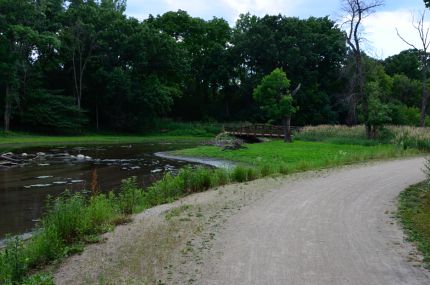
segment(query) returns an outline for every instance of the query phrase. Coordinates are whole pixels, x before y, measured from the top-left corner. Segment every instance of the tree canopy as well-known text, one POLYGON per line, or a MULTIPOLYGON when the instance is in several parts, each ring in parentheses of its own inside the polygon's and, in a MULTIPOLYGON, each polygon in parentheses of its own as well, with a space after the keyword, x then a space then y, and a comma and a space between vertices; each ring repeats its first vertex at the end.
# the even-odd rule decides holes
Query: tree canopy
MULTIPOLYGON (((126 0, 0 0, 0 111, 3 116, 3 128, 17 130, 74 131, 88 129, 123 131, 140 131, 150 128, 156 120, 167 117, 177 120, 264 122, 269 117, 277 121, 277 107, 268 113, 253 94, 263 78, 278 68, 288 74, 289 87, 301 85, 300 93, 292 98, 285 96, 292 106, 298 106, 293 121, 298 125, 348 122, 350 100, 357 91, 354 81, 354 59, 344 31, 328 17, 302 19, 280 15, 255 16, 250 14, 241 15, 232 28, 222 17, 206 20, 191 16, 185 11, 172 11, 140 21, 125 14, 126 0)), ((380 95, 378 100, 390 107, 392 121, 398 123, 406 122, 420 106, 419 82, 422 76, 419 54, 412 50, 408 50, 382 61, 372 59, 363 53, 366 60, 362 71, 371 82, 377 82, 383 92, 376 92, 377 88, 364 88, 380 95)), ((363 113, 358 101, 353 112, 363 113)))
POLYGON ((293 98, 290 90, 290 81, 287 77, 286 73, 280 68, 277 68, 262 79, 261 83, 256 88, 253 93, 253 96, 256 102, 267 117, 270 122, 274 122, 283 120, 286 128, 285 133, 285 141, 291 141, 290 130, 290 125, 291 117, 297 110, 293 103, 293 98))

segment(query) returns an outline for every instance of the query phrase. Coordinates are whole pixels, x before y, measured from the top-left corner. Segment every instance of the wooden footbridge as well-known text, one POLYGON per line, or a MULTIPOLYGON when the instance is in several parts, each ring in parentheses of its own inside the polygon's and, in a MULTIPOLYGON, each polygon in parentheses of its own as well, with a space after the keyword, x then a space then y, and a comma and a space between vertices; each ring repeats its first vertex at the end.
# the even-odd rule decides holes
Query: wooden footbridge
MULTIPOLYGON (((233 136, 242 137, 261 137, 280 138, 284 138, 284 126, 271 125, 265 124, 251 124, 247 125, 224 126, 224 131, 228 134, 233 136)), ((300 127, 295 127, 291 126, 291 131, 298 131, 300 127)))

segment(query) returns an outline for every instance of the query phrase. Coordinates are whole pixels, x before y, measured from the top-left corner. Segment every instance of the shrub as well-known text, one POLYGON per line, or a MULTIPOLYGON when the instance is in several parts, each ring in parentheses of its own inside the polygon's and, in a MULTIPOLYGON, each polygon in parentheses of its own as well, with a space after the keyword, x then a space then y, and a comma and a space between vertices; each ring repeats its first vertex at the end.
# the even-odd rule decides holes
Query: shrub
POLYGON ((21 281, 26 272, 28 267, 28 263, 25 256, 24 251, 24 245, 22 240, 17 237, 7 239, 5 248, 0 253, 0 284, 13 284, 17 282, 21 281))
POLYGON ((182 169, 179 173, 178 178, 179 179, 183 180, 184 189, 183 189, 185 193, 194 193, 203 191, 209 189, 212 185, 211 181, 213 173, 213 170, 203 167, 199 167, 195 169, 190 168, 186 168, 182 169))
POLYGON ((53 224, 42 229, 39 229, 34 235, 28 242, 25 252, 28 259, 29 267, 39 266, 47 263, 51 260, 61 257, 63 254, 63 250, 65 246, 63 242, 60 238, 58 234, 57 229, 53 224))
POLYGON ((83 219, 85 224, 85 228, 90 230, 92 232, 86 232, 92 234, 97 232, 101 229, 105 228, 107 225, 111 224, 118 213, 120 209, 115 205, 114 201, 110 200, 107 196, 103 194, 99 194, 90 198, 88 205, 85 209, 83 219))
POLYGON ((159 120, 155 122, 152 126, 150 131, 155 134, 162 133, 167 135, 178 136, 190 135, 195 136, 211 136, 219 134, 222 130, 222 125, 218 123, 211 123, 189 122, 179 122, 167 119, 159 120))
POLYGON ((183 195, 183 190, 185 186, 183 179, 174 176, 168 173, 162 179, 158 181, 148 188, 147 192, 145 194, 145 203, 149 206, 153 206, 173 201, 174 200, 183 195))
POLYGON ((72 194, 66 191, 63 195, 48 203, 48 210, 42 221, 42 228, 49 228, 53 227, 57 232, 59 238, 66 243, 71 243, 76 240, 76 238, 87 231, 88 226, 82 218, 85 215, 86 199, 81 193, 72 194))
POLYGON ((238 166, 234 168, 231 174, 231 177, 232 181, 237 182, 244 182, 248 181, 248 168, 240 166, 238 166))
POLYGON ((142 199, 143 194, 143 190, 137 186, 137 177, 132 177, 122 181, 121 190, 118 196, 118 206, 121 213, 128 215, 133 213, 135 208, 142 199))
POLYGON ((417 126, 419 125, 420 117, 420 111, 418 108, 414 107, 408 107, 404 105, 395 105, 393 109, 393 124, 417 126))
POLYGON ((211 180, 211 187, 216 187, 225 185, 229 183, 230 181, 229 173, 227 170, 223 169, 217 169, 213 171, 213 172, 211 180))

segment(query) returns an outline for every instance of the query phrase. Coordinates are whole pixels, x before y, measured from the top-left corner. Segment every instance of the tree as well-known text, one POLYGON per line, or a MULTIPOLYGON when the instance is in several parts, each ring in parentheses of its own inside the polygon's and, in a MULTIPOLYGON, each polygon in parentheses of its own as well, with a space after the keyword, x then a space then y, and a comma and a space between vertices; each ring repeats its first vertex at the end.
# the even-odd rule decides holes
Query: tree
POLYGON ((369 119, 369 99, 365 89, 366 83, 365 72, 363 68, 361 43, 363 39, 361 36, 362 20, 373 13, 375 9, 384 3, 380 0, 343 0, 343 10, 347 19, 344 24, 348 26, 346 41, 352 52, 355 63, 355 69, 356 83, 358 86, 358 98, 352 97, 350 112, 354 112, 359 101, 360 101, 363 109, 367 138, 371 138, 371 125, 369 119))
POLYGON ((97 24, 98 16, 101 10, 98 3, 93 0, 85 1, 72 1, 66 12, 65 17, 66 21, 62 36, 65 49, 64 53, 68 52, 72 65, 74 91, 77 107, 81 109, 85 75, 90 60, 94 57, 94 51, 97 45, 100 32, 97 28, 97 24))
POLYGON ((230 80, 233 69, 229 60, 229 50, 228 46, 231 36, 231 29, 227 21, 223 19, 216 18, 206 21, 200 18, 191 17, 187 12, 180 10, 175 12, 168 12, 160 16, 152 17, 145 21, 149 26, 170 36, 174 39, 178 47, 183 50, 186 63, 184 73, 183 96, 177 99, 174 114, 189 119, 200 119, 208 117, 212 114, 217 115, 217 107, 216 102, 228 97, 225 94, 230 84, 230 80))
MULTIPOLYGON (((335 111, 332 107, 333 95, 337 92, 339 81, 339 75, 346 52, 344 34, 336 24, 326 17, 303 19, 282 16, 282 15, 258 17, 247 14, 241 16, 236 25, 232 42, 232 52, 238 61, 236 68, 239 72, 240 91, 244 102, 242 106, 247 103, 246 99, 252 95, 252 91, 265 75, 271 72, 278 67, 282 68, 287 74, 294 87, 301 82, 303 86, 299 97, 295 99, 301 107, 295 115, 295 120, 299 125, 325 123, 334 123, 337 119, 335 111)), ((250 109, 248 120, 257 114, 252 105, 246 108, 250 109)))
POLYGON ((15 106, 21 106, 21 102, 25 97, 31 70, 34 66, 36 61, 41 57, 48 46, 53 49, 58 46, 59 42, 54 34, 46 30, 42 23, 46 12, 49 7, 38 1, 18 0, 1 0, 0 3, 0 70, 1 74, 0 81, 4 95, 4 130, 8 131, 15 106))
POLYGON ((389 104, 384 104, 381 100, 382 92, 378 82, 369 82, 366 87, 366 91, 368 95, 368 117, 369 123, 371 127, 370 134, 370 138, 375 139, 377 136, 380 129, 383 125, 391 122, 391 110, 389 104))
POLYGON ((407 44, 419 53, 420 57, 421 69, 422 93, 421 100, 421 105, 420 126, 425 128, 426 124, 427 112, 428 105, 430 98, 430 93, 427 87, 427 81, 429 70, 429 63, 430 57, 428 52, 430 45, 430 41, 429 37, 430 27, 426 27, 425 22, 425 11, 423 11, 417 21, 413 20, 413 26, 418 33, 420 40, 421 47, 419 47, 404 38, 396 28, 397 34, 401 40, 407 44))
MULTIPOLYGON (((293 96, 289 89, 290 87, 290 81, 282 69, 277 68, 273 72, 262 79, 261 84, 257 86, 253 93, 253 97, 257 103, 270 120, 275 121, 283 119, 284 125, 284 136, 285 142, 292 142, 291 133, 291 127, 290 129, 292 115, 298 110, 293 104, 293 96)), ((300 88, 300 86, 292 93, 297 93, 300 88)))
POLYGON ((420 69, 421 65, 420 56, 419 52, 413 49, 408 49, 410 50, 405 50, 396 55, 391 56, 385 59, 383 63, 386 71, 388 75, 393 76, 397 74, 406 76, 411 79, 417 80, 421 80, 421 74, 420 69))

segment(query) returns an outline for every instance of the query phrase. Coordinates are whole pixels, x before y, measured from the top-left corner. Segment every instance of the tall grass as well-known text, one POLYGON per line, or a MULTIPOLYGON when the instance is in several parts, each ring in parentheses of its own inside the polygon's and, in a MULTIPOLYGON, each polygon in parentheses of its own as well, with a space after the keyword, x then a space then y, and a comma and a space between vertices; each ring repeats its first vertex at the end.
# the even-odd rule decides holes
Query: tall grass
POLYGON ((335 143, 348 144, 370 145, 374 145, 382 143, 391 143, 397 145, 403 149, 414 148, 426 151, 430 151, 430 128, 422 128, 407 126, 386 126, 381 130, 375 140, 367 140, 364 126, 355 126, 351 127, 340 125, 321 125, 319 126, 312 126, 304 127, 300 132, 296 134, 296 138, 305 141, 323 141, 335 143))
POLYGON ((400 195, 399 202, 399 210, 398 215, 408 235, 409 239, 415 243, 423 255, 426 267, 430 269, 430 184, 427 182, 410 187, 400 195))
POLYGON ((54 199, 49 199, 46 213, 42 218, 30 240, 24 242, 17 237, 9 238, 4 249, 0 251, 0 284, 23 284, 27 277, 35 280, 46 277, 28 277, 29 272, 42 267, 54 260, 65 257, 82 250, 85 243, 97 241, 97 235, 111 229, 116 225, 127 219, 129 215, 160 204, 168 203, 190 194, 204 191, 210 188, 225 185, 229 183, 250 181, 276 172, 245 167, 238 167, 233 170, 213 169, 202 167, 193 168, 187 167, 180 170, 176 176, 167 173, 162 179, 146 189, 138 187, 135 177, 124 180, 119 193, 97 194, 90 196, 86 196, 80 193, 73 193, 66 192, 62 195, 54 199))
POLYGON ((386 128, 393 134, 392 142, 404 148, 404 149, 409 148, 415 148, 428 151, 430 150, 430 128, 421 128, 405 126, 390 126, 386 128))

